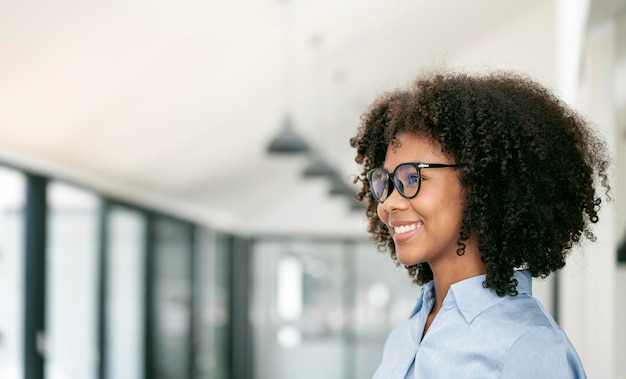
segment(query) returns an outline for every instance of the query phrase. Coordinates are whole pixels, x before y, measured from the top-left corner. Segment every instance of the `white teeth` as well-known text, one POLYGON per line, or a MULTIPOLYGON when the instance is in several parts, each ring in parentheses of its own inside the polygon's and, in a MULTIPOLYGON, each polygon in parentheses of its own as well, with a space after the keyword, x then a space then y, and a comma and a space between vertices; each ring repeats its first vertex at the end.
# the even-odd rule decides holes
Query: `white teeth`
POLYGON ((398 234, 404 233, 416 229, 416 224, 412 224, 408 225, 398 226, 393 228, 395 233, 398 234))

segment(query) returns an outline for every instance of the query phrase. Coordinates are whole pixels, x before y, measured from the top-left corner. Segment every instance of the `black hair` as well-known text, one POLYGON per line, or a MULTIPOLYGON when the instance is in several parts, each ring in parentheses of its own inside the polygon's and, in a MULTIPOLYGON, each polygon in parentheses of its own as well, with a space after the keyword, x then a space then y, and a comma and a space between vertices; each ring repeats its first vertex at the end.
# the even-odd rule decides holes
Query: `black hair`
MULTIPOLYGON (((443 152, 453 157, 458 166, 460 184, 469 191, 458 241, 460 255, 464 253, 465 243, 472 233, 477 236, 481 258, 488 268, 484 286, 493 289, 500 296, 517 294, 513 271, 518 268, 527 269, 533 277, 545 277, 564 266, 566 255, 583 236, 593 241, 595 237, 588 226, 597 222, 601 200, 596 191, 597 184, 603 186, 608 200, 610 187, 607 180, 608 161, 604 142, 584 119, 537 82, 518 74, 498 72, 485 75, 474 75, 459 73, 431 73, 418 78, 410 88, 386 93, 377 99, 363 116, 357 135, 349 141, 357 153, 355 160, 364 167, 357 180, 362 181, 362 188, 355 198, 367 201, 368 230, 380 249, 389 250, 393 259, 397 261, 394 244, 386 227, 377 215, 375 202, 370 193, 366 174, 370 169, 382 166, 388 146, 400 132, 408 132, 427 137, 439 144, 443 152)), ((432 280, 432 271, 427 263, 406 267, 416 283, 422 284, 432 280)))

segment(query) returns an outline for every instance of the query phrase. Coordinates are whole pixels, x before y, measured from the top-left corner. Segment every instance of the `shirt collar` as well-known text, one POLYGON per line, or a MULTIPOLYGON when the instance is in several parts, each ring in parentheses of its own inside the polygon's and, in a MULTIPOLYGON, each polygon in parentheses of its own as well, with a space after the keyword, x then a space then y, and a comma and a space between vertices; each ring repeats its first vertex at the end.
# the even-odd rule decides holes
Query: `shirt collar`
MULTIPOLYGON (((479 275, 456 283, 452 285, 444 301, 443 306, 448 307, 456 306, 469 325, 479 314, 507 298, 509 296, 499 297, 492 289, 484 288, 483 285, 486 275, 479 275)), ((530 273, 526 270, 514 271, 514 278, 518 281, 517 288, 518 294, 532 294, 532 285, 530 273)), ((424 285, 421 295, 416 305, 410 315, 412 317, 421 310, 424 304, 435 298, 434 283, 435 282, 431 281, 424 285)))
MULTIPOLYGON (((486 310, 506 299, 509 295, 501 297, 497 295, 493 289, 485 288, 482 286, 487 275, 480 275, 456 283, 451 286, 447 296, 444 300, 443 307, 456 305, 468 324, 472 322, 477 316, 486 310)), ((517 281, 517 288, 518 294, 532 294, 532 285, 530 273, 524 270, 514 272, 514 277, 517 281)))
POLYGON ((434 287, 434 283, 431 279, 431 281, 427 283, 422 287, 422 291, 417 303, 411 312, 409 318, 413 317, 421 310, 424 305, 430 302, 434 302, 435 294, 434 287))

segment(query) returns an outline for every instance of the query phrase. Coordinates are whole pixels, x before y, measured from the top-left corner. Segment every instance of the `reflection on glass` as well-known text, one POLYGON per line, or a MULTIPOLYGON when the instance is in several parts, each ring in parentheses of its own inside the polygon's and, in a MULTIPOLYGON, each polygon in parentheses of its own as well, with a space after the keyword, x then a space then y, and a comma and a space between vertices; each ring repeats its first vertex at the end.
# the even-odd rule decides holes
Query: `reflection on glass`
POLYGON ((381 360, 384 343, 389 332, 394 326, 406 320, 417 299, 421 290, 417 285, 413 284, 404 267, 395 265, 388 253, 380 253, 372 243, 366 242, 356 243, 355 282, 354 305, 351 324, 354 335, 354 362, 358 362, 354 367, 354 378, 370 378, 381 360))
POLYGON ((156 271, 155 276, 156 283, 155 314, 156 320, 155 329, 155 354, 156 374, 158 379, 181 379, 188 378, 191 360, 190 343, 191 280, 191 227, 186 224, 166 219, 158 219, 156 223, 155 246, 156 271))
POLYGON ((254 371, 257 379, 320 378, 371 378, 381 358, 384 343, 391 328, 407 318, 420 292, 419 287, 412 284, 403 267, 397 267, 388 255, 379 253, 375 245, 367 241, 310 241, 306 242, 257 240, 253 250, 253 280, 251 304, 254 339, 254 371))
POLYGON ((287 325, 279 328, 277 332, 277 341, 280 346, 286 349, 290 349, 298 347, 302 341, 302 333, 300 329, 294 326, 287 325))
POLYGON ((196 379, 228 378, 230 374, 228 370, 228 360, 227 356, 230 342, 228 337, 229 311, 228 283, 229 279, 227 260, 229 251, 225 236, 213 231, 201 229, 199 235, 197 253, 197 262, 195 266, 198 303, 197 334, 194 338, 197 346, 196 367, 196 379))
POLYGON ((390 296, 390 289, 388 285, 382 282, 373 282, 369 287, 367 291, 367 302, 369 306, 375 309, 384 309, 389 304, 390 296))
POLYGON ((291 256, 284 256, 279 259, 277 277, 277 310, 279 315, 285 320, 294 320, 301 316, 302 310, 303 271, 301 262, 297 257, 291 256))
POLYGON ((141 213, 119 206, 115 206, 110 209, 107 219, 109 227, 109 236, 107 257, 108 263, 108 284, 106 304, 107 308, 107 325, 108 329, 107 344, 107 378, 111 379, 126 378, 143 378, 143 353, 144 328, 143 320, 144 290, 144 262, 145 220, 141 213))
POLYGON ((25 180, 21 174, 0 166, 0 376, 4 379, 21 379, 23 375, 23 346, 22 342, 23 334, 23 249, 23 212, 25 192, 25 180))
POLYGON ((98 214, 100 207, 99 199, 92 193, 57 182, 49 185, 47 198, 49 210, 47 252, 47 335, 45 376, 50 379, 95 378, 97 371, 97 293, 98 273, 97 269, 98 255, 98 214))
POLYGON ((329 243, 319 242, 309 243, 258 241, 253 248, 253 280, 251 302, 254 350, 254 372, 257 379, 317 378, 334 379, 345 378, 345 355, 344 330, 347 314, 344 302, 347 276, 343 261, 344 257, 342 243, 329 243))

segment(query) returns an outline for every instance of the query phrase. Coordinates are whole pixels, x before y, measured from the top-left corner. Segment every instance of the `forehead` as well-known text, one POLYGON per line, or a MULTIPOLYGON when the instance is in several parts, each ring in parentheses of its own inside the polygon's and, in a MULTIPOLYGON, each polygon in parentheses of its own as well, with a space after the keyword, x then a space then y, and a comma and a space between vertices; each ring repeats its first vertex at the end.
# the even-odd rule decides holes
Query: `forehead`
POLYGON ((411 133, 400 133, 388 144, 383 167, 389 171, 395 169, 399 164, 409 162, 436 163, 442 163, 446 164, 453 163, 453 158, 442 152, 440 143, 427 137, 411 133))

